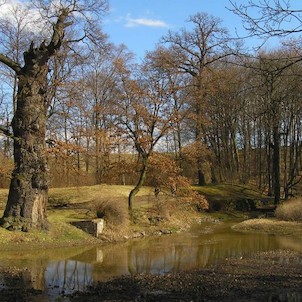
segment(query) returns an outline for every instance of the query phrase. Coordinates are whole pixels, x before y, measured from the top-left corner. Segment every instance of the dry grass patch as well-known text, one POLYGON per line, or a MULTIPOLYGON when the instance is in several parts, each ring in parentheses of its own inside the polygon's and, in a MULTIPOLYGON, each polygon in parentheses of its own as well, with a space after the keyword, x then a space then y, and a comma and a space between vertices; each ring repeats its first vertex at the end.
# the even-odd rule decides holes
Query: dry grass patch
POLYGON ((100 195, 97 196, 90 202, 91 212, 95 214, 96 217, 105 219, 106 226, 101 238, 111 241, 117 241, 126 236, 128 236, 130 224, 129 214, 127 204, 127 199, 120 197, 104 197, 100 195))
POLYGON ((298 222, 283 221, 279 221, 274 219, 249 219, 233 226, 233 229, 237 231, 253 232, 268 233, 266 234, 284 235, 298 237, 302 238, 302 224, 298 222))
POLYGON ((92 206, 95 210, 96 216, 99 218, 103 218, 106 222, 108 224, 117 225, 121 225, 128 224, 129 220, 129 218, 126 200, 121 198, 110 198, 99 196, 94 198, 92 202, 92 206))
POLYGON ((294 199, 286 201, 285 201, 276 208, 275 214, 277 219, 287 221, 302 221, 302 197, 294 199))

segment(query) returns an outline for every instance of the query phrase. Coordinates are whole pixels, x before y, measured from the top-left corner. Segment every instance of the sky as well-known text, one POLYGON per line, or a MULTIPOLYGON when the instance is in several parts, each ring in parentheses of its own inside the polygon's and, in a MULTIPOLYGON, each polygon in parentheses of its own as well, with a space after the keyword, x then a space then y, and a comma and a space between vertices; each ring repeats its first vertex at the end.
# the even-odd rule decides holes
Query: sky
MULTIPOLYGON (((233 13, 227 9, 231 7, 229 0, 135 0, 109 0, 110 6, 110 12, 104 17, 103 26, 103 30, 109 36, 109 40, 117 45, 123 44, 141 60, 144 56, 146 51, 154 50, 155 46, 159 41, 162 36, 166 35, 169 30, 176 31, 184 27, 188 27, 189 23, 187 21, 190 16, 200 12, 205 12, 222 20, 221 26, 227 28, 232 36, 236 34, 236 27, 239 32, 242 28, 241 19, 233 13)), ((237 1, 236 3, 247 2, 243 0, 237 1)))
MULTIPOLYGON (((221 26, 227 28, 231 36, 235 37, 237 33, 242 36, 246 35, 243 29, 242 20, 230 10, 231 4, 229 0, 108 0, 110 7, 109 12, 103 17, 103 31, 109 36, 109 40, 117 45, 125 44, 129 50, 135 54, 138 60, 143 59, 147 51, 154 50, 161 37, 165 36, 169 30, 178 32, 181 28, 189 28, 191 24, 187 21, 189 17, 197 13, 204 12, 221 19, 221 26)), ((292 7, 301 9, 301 0, 289 0, 292 7)), ((0 0, 0 3, 6 1, 8 7, 12 3, 28 2, 29 0, 0 0)), ((255 43, 259 44, 259 40, 248 40, 249 47, 256 46, 255 43)), ((238 4, 247 4, 247 0, 231 0, 238 4)), ((0 16, 7 13, 2 5, 0 12, 0 16)))

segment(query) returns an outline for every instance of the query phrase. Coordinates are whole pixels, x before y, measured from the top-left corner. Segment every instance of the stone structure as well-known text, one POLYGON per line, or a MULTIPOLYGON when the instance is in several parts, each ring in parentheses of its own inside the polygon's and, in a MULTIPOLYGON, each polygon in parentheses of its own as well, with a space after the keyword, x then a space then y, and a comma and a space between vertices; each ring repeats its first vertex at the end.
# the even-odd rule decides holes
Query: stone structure
POLYGON ((94 220, 81 221, 77 221, 71 222, 71 224, 94 236, 97 237, 103 232, 105 226, 105 222, 104 219, 92 219, 94 220))

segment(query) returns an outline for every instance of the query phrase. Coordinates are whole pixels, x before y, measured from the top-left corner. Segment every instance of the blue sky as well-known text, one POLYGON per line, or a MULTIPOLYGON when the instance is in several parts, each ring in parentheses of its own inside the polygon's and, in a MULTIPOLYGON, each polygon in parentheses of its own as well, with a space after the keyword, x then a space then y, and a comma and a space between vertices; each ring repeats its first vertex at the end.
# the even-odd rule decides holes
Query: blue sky
MULTIPOLYGON (((229 30, 231 34, 235 34, 235 29, 242 28, 240 18, 235 15, 227 9, 230 5, 228 0, 135 0, 109 0, 110 6, 110 10, 108 15, 104 19, 103 29, 109 36, 110 41, 118 45, 124 43, 128 49, 136 54, 138 59, 144 58, 145 51, 154 49, 155 45, 159 40, 163 36, 170 30, 177 31, 181 28, 189 25, 186 21, 188 17, 199 12, 206 12, 222 20, 221 25, 229 30)), ((243 0, 237 1, 237 3, 246 1, 243 0)))

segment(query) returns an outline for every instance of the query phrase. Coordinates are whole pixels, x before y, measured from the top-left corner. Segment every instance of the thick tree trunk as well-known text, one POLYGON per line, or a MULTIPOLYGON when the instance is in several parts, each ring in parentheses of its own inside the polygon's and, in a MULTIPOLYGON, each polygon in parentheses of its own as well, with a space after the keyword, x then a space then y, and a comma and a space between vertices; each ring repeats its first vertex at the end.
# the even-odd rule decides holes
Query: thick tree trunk
POLYGON ((14 154, 15 166, 12 176, 7 205, 0 223, 4 227, 11 230, 18 229, 25 231, 32 227, 45 227, 47 223, 46 214, 46 207, 48 196, 48 173, 46 161, 45 138, 45 134, 47 110, 47 99, 46 95, 47 87, 48 61, 61 46, 64 35, 65 28, 70 25, 66 20, 70 12, 66 9, 62 9, 58 17, 56 24, 54 24, 52 38, 47 46, 44 41, 39 46, 35 48, 32 42, 28 50, 24 55, 24 65, 22 68, 19 63, 12 60, 6 56, 0 53, 0 62, 4 64, 15 72, 18 80, 17 103, 12 124, 14 140, 14 154))
POLYGON ((12 123, 14 138, 14 154, 15 168, 12 175, 7 205, 2 220, 3 227, 10 229, 21 229, 25 231, 32 227, 44 227, 46 224, 46 207, 48 191, 48 175, 46 159, 45 140, 46 110, 45 98, 47 83, 47 78, 48 68, 47 63, 48 57, 43 50, 31 48, 25 55, 26 64, 19 74, 18 81, 17 108, 12 123))

